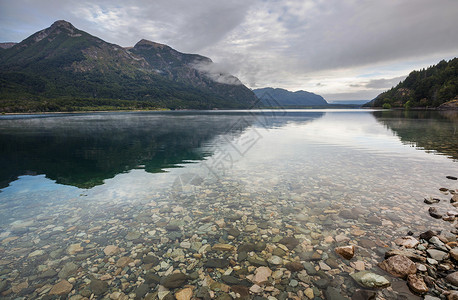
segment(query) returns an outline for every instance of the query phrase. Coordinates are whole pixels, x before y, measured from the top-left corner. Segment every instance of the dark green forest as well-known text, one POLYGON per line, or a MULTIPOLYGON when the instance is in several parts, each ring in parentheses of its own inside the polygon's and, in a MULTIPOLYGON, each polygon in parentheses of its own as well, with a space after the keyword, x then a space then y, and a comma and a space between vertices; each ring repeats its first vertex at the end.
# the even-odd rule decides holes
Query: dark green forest
POLYGON ((441 60, 438 64, 425 69, 411 72, 407 78, 396 86, 378 96, 374 100, 364 105, 367 107, 402 108, 435 108, 446 102, 450 101, 458 97, 458 57, 449 61, 441 60))
POLYGON ((136 77, 131 78, 114 74, 103 74, 98 72, 80 73, 51 71, 38 75, 31 72, 0 72, 0 112, 46 112, 69 111, 109 110, 164 109, 182 109, 186 108, 207 109, 215 107, 234 107, 233 103, 217 95, 185 85, 166 80, 159 77, 146 76, 146 78, 136 77))

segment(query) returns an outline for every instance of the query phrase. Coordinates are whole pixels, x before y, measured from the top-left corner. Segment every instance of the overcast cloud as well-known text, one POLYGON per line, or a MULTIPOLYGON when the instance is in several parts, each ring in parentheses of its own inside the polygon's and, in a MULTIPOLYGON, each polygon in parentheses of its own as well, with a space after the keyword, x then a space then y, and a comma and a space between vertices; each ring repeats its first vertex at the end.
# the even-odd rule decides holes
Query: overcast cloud
POLYGON ((0 42, 20 41, 37 31, 50 26, 55 20, 64 19, 81 29, 110 42, 130 47, 143 38, 166 44, 182 52, 198 53, 207 56, 252 88, 270 86, 297 90, 302 89, 323 95, 327 100, 350 99, 370 99, 399 82, 412 70, 435 64, 442 59, 450 59, 458 55, 458 0, 452 0, 344 0, 221 0, 156 0, 122 1, 118 0, 84 1, 46 0, 37 1, 19 0, 12 1, 0 0, 0 42))

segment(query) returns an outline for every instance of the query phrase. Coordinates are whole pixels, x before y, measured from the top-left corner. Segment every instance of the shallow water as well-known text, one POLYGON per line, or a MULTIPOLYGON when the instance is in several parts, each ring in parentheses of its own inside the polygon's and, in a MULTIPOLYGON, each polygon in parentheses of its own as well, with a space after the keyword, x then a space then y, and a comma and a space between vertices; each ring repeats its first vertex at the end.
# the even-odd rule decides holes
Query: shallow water
MULTIPOLYGON (((221 274, 204 269, 207 258, 220 257, 237 260, 237 253, 211 252, 198 258, 199 245, 228 243, 237 247, 246 242, 265 242, 268 248, 252 254, 267 260, 281 237, 294 235, 301 244, 285 255, 284 260, 310 261, 313 267, 326 273, 342 294, 351 296, 357 288, 348 275, 363 263, 364 269, 374 270, 395 237, 406 235, 409 230, 417 234, 430 229, 451 229, 455 225, 429 217, 423 198, 433 196, 446 200, 450 197, 439 191, 440 187, 458 189, 457 182, 446 179, 447 175, 458 176, 458 120, 456 115, 433 112, 401 112, 350 110, 280 110, 270 111, 111 113, 66 115, 8 116, 0 118, 0 256, 1 278, 14 286, 27 281, 27 287, 8 291, 7 297, 44 295, 50 290, 42 289, 57 282, 58 277, 39 278, 48 268, 59 271, 68 261, 77 264, 80 270, 71 277, 75 296, 87 288, 89 277, 110 274, 109 292, 121 290, 126 294, 134 293, 148 270, 141 261, 147 253, 154 254, 163 264, 152 268, 160 277, 171 271, 197 272, 202 280, 207 274, 217 281, 221 274), (121 279, 115 276, 115 262, 121 255, 140 260, 125 271, 130 285, 124 288, 121 279), (334 246, 353 243, 358 246, 357 257, 350 263, 339 258, 333 252, 334 246), (109 244, 123 248, 110 262, 104 255, 103 250, 109 244), (79 244, 83 249, 73 253, 67 249, 70 244, 79 244), (230 236, 230 228, 240 230, 240 236, 230 236), (167 225, 177 225, 179 229, 167 229, 167 225)), ((314 284, 314 275, 297 286, 287 283, 297 276, 293 275, 277 286, 297 295, 309 287, 315 288, 315 296, 327 288, 314 284)), ((228 268, 249 268, 251 263, 242 261, 228 268)), ((446 201, 441 201, 441 210, 454 208, 446 201)), ((269 290, 259 294, 277 296, 278 292, 269 290)), ((196 278, 191 284, 199 288, 202 282, 196 278)), ((272 269, 286 270, 271 264, 272 269)))

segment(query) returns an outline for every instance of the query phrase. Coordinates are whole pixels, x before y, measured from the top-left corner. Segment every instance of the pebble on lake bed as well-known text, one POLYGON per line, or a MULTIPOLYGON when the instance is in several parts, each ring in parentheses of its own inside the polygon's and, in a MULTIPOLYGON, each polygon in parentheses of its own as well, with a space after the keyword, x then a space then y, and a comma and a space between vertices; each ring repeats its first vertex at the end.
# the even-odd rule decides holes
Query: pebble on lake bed
POLYGON ((391 257, 378 264, 380 268, 384 270, 394 276, 403 278, 407 277, 407 275, 416 273, 416 265, 407 257, 403 255, 395 255, 391 257))
POLYGON ((355 246, 353 245, 349 245, 351 246, 346 246, 336 247, 334 250, 335 252, 344 258, 348 260, 352 259, 355 253, 355 246))

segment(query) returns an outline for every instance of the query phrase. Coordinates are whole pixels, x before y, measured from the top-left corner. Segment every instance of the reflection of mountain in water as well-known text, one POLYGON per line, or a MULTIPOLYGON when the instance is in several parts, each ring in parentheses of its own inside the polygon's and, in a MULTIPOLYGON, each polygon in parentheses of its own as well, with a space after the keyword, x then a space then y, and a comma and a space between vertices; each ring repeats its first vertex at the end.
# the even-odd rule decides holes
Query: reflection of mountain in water
POLYGON ((418 147, 428 151, 434 151, 452 158, 458 161, 458 112, 418 111, 378 111, 373 113, 377 121, 385 125, 395 133, 401 140, 405 144, 413 144, 418 147))
POLYGON ((190 160, 201 160, 211 154, 211 147, 203 147, 222 134, 238 135, 254 123, 260 124, 267 127, 278 126, 292 120, 311 119, 320 117, 323 113, 314 113, 307 115, 292 115, 288 117, 267 113, 262 115, 245 112, 236 113, 220 112, 181 112, 177 113, 168 112, 164 113, 118 113, 33 117, 10 117, 0 120, 0 188, 5 187, 19 176, 26 174, 44 174, 58 183, 86 188, 102 184, 104 179, 111 178, 118 174, 136 168, 143 168, 150 173, 163 172, 164 168, 175 167, 190 160), (206 153, 203 149, 209 149, 206 153))

